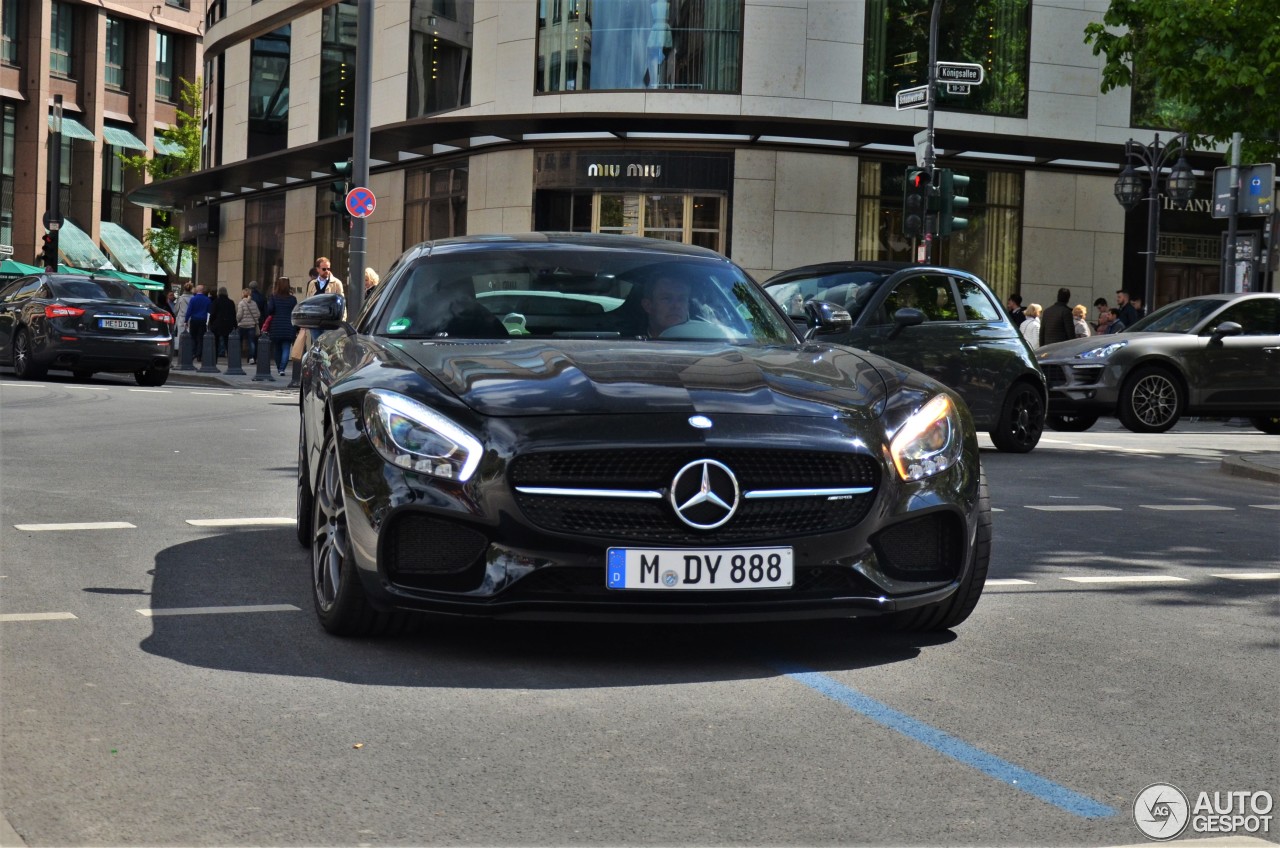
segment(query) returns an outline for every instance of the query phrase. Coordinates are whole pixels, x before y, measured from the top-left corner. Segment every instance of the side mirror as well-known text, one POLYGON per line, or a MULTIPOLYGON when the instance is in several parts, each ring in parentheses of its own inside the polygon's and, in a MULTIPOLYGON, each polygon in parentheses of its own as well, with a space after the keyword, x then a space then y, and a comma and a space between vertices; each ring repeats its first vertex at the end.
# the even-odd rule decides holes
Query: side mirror
POLYGON ((894 326, 888 336, 888 340, 893 340, 908 327, 922 324, 925 320, 924 312, 915 308, 905 307, 897 310, 894 314, 894 326))
POLYGON ((1230 336, 1237 336, 1243 334, 1243 328, 1239 323, 1231 321, 1225 321, 1215 327, 1212 333, 1210 340, 1210 345, 1221 345, 1224 338, 1230 336))
POLYGON ((344 327, 343 315, 345 304, 343 296, 336 294, 318 294, 300 302, 294 309, 291 315, 293 326, 310 330, 330 330, 344 327))
POLYGON ((806 339, 816 336, 837 334, 848 331, 852 325, 852 319, 850 314, 846 309, 830 302, 818 300, 811 300, 806 302, 804 306, 805 312, 813 325, 806 335, 806 339))

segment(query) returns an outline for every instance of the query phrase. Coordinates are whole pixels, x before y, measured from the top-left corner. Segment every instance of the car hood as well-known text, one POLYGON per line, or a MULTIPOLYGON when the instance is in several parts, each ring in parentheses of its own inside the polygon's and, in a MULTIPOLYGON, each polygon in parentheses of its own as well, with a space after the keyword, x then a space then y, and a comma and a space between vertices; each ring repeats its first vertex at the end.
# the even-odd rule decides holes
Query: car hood
POLYGON ((1042 346, 1035 351, 1037 359, 1041 361, 1072 359, 1090 351, 1097 350, 1120 341, 1124 341, 1131 345, 1137 341, 1153 339, 1175 339, 1183 334, 1157 333, 1126 333, 1097 335, 1054 343, 1042 346))
POLYGON ((873 365, 850 348, 812 343, 771 347, 738 346, 712 343, 681 344, 638 341, 557 343, 549 340, 515 340, 498 342, 388 341, 396 356, 409 359, 476 412, 490 417, 564 414, 729 413, 830 416, 834 407, 847 417, 866 418, 878 416, 886 391, 884 379, 873 365))

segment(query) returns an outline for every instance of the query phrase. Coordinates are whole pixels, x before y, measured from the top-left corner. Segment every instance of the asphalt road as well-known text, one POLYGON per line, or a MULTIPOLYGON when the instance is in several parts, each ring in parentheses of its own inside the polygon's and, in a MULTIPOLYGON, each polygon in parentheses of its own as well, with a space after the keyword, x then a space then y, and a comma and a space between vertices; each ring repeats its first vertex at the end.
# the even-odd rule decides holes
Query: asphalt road
POLYGON ((973 617, 953 633, 930 637, 883 634, 857 623, 719 627, 433 624, 415 637, 349 642, 324 635, 311 614, 307 560, 290 527, 297 420, 289 393, 172 386, 146 392, 115 378, 23 384, 1 375, 0 400, 0 805, 13 838, 30 845, 1118 845, 1145 841, 1132 816, 1135 797, 1151 783, 1170 783, 1188 793, 1280 791, 1280 485, 1220 473, 1224 455, 1276 450, 1279 439, 1220 422, 1188 423, 1161 437, 1138 437, 1105 422, 1086 434, 1050 434, 1031 456, 983 452, 996 513, 992 580, 973 617))

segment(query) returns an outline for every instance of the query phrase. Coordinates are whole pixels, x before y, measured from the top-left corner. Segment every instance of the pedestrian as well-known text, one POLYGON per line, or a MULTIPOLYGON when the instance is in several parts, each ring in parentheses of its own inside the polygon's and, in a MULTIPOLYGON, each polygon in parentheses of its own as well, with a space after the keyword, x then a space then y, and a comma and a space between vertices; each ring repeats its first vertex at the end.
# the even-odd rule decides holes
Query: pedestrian
POLYGON ((261 313, 252 296, 251 288, 245 288, 236 306, 236 323, 240 334, 242 351, 242 360, 250 364, 254 364, 256 360, 258 330, 260 325, 261 313))
POLYGON ((1027 317, 1025 311, 1022 306, 1022 296, 1018 293, 1012 293, 1006 301, 1006 306, 1009 318, 1014 327, 1020 327, 1027 317))
MULTIPOLYGON (((317 257, 313 270, 315 276, 308 281, 304 295, 304 300, 318 294, 330 294, 345 295, 342 281, 331 273, 331 262, 326 256, 317 257)), ((300 361, 308 348, 314 341, 317 335, 309 330, 297 334, 290 355, 290 360, 300 361)), ((343 319, 346 319, 346 311, 344 302, 343 319)))
POLYGON ((1026 307, 1024 320, 1018 328, 1032 350, 1036 349, 1039 345, 1042 307, 1036 303, 1031 303, 1026 307))
POLYGON ((202 362, 203 340, 207 327, 212 301, 205 293, 205 286, 201 284, 195 287, 195 292, 187 306, 186 319, 187 328, 192 340, 194 359, 202 362))
POLYGON ((1133 296, 1130 301, 1138 320, 1146 316, 1146 311, 1143 299, 1141 296, 1133 296))
POLYGON ((364 272, 364 293, 366 298, 380 282, 380 277, 372 267, 367 267, 364 272))
POLYGON ((219 287, 211 309, 209 327, 215 338, 215 364, 219 357, 227 355, 228 351, 229 336, 237 325, 237 312, 235 302, 230 299, 226 287, 219 287))
POLYGON ((182 293, 175 302, 174 341, 174 354, 178 357, 180 350, 182 333, 187 327, 187 314, 189 303, 193 295, 193 284, 189 281, 182 285, 182 293))
POLYGON ((1075 328, 1075 338, 1084 338, 1092 335, 1092 329, 1087 319, 1087 308, 1082 304, 1078 304, 1072 309, 1073 321, 1075 328))
POLYGON ((1109 306, 1106 299, 1102 297, 1097 297, 1094 302, 1094 306, 1097 311, 1097 320, 1093 325, 1096 331, 1102 322, 1105 315, 1108 325, 1110 322, 1109 306))
POLYGON ((177 297, 175 292, 171 287, 167 293, 164 308, 168 311, 170 315, 176 318, 177 297))
POLYGON ((268 332, 272 345, 272 355, 279 372, 279 376, 285 376, 290 350, 296 334, 291 318, 292 312, 299 300, 291 293, 289 277, 282 277, 277 278, 267 309, 267 314, 270 321, 268 332))
POLYGON ((1130 300, 1130 295, 1128 289, 1120 289, 1116 293, 1118 316, 1124 327, 1128 327, 1136 323, 1139 317, 1135 308, 1130 300))
POLYGON ((1042 312, 1041 317, 1039 347, 1075 338, 1075 327, 1071 308, 1068 304, 1070 299, 1070 290, 1064 287, 1058 290, 1057 301, 1042 312))
POLYGON ((1121 311, 1112 306, 1109 310, 1111 320, 1107 332, 1110 334, 1119 333, 1126 329, 1126 325, 1119 317, 1121 311))
POLYGON ((267 300, 261 288, 257 282, 251 281, 249 287, 250 297, 257 307, 259 316, 258 323, 258 332, 260 333, 262 323, 266 318, 267 300))
POLYGON ((1099 313, 1099 319, 1095 329, 1096 335, 1104 335, 1113 332, 1112 327, 1115 317, 1111 308, 1102 308, 1099 313))

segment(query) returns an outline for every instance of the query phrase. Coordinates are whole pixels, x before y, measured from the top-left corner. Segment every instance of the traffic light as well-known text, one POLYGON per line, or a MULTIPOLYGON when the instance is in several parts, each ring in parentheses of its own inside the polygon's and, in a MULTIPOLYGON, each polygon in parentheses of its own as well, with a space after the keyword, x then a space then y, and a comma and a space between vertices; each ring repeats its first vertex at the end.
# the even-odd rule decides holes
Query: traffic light
POLYGON ((41 266, 45 269, 51 271, 56 271, 58 264, 58 232, 56 230, 44 233, 42 239, 42 250, 39 258, 41 266))
POLYGON ((946 235, 967 229, 969 223, 968 219, 957 215, 957 211, 962 211, 969 206, 969 198, 964 195, 971 180, 968 176, 954 174, 950 169, 943 169, 938 172, 940 176, 941 207, 939 211, 939 235, 946 235))
POLYGON ((927 215, 930 205, 931 186, 928 172, 922 168, 908 167, 904 181, 903 214, 903 234, 910 238, 920 238, 925 235, 927 224, 927 215))
POLYGON ((346 196, 351 187, 350 182, 353 170, 353 159, 333 163, 335 172, 339 179, 332 182, 330 186, 332 196, 330 206, 331 210, 338 213, 345 219, 350 217, 346 204, 346 196))

